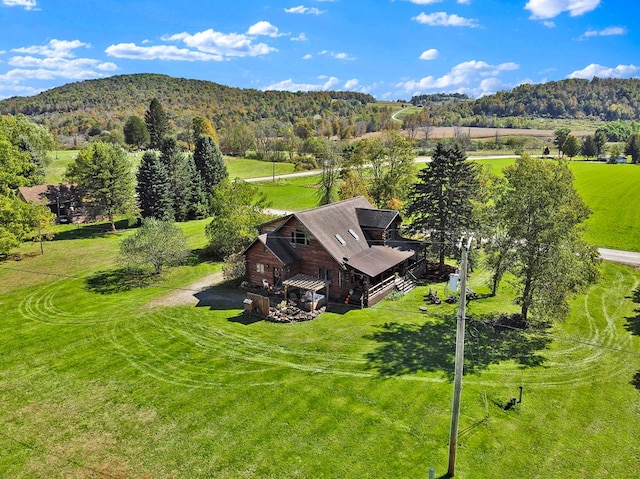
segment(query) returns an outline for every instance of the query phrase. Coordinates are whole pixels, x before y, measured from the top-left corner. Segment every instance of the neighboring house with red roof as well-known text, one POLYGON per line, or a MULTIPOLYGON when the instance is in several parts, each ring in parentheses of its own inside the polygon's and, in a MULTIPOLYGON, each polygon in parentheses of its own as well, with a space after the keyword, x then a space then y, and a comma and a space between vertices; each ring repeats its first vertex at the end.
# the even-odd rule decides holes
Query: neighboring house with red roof
POLYGON ((405 289, 405 279, 410 270, 417 265, 419 243, 401 238, 399 231, 402 220, 397 211, 375 209, 363 196, 351 199, 291 214, 261 225, 259 237, 244 251, 247 280, 251 285, 280 289, 283 285, 291 289, 299 288, 304 295, 304 290, 316 292, 323 288, 332 300, 342 302, 347 301, 364 306, 372 306, 398 287, 405 289))

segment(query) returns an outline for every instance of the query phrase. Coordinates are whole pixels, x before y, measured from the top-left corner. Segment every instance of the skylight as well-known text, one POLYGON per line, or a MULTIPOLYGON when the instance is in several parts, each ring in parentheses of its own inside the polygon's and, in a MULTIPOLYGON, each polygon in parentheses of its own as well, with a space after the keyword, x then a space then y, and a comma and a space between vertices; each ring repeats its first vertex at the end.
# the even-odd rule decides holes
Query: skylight
POLYGON ((354 239, 359 240, 359 235, 352 229, 350 229, 348 230, 351 235, 352 235, 354 239))
POLYGON ((342 235, 336 234, 335 235, 336 239, 343 245, 346 245, 346 241, 340 236, 342 235))

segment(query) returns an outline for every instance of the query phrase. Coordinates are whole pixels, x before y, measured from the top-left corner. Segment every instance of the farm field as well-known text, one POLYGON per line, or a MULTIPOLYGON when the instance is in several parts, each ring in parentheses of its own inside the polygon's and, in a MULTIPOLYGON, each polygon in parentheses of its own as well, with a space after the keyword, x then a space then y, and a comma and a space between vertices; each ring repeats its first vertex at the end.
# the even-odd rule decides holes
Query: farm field
MULTIPOLYGON (((420 287, 398 301, 385 301, 370 309, 326 313, 312 322, 286 325, 244 320, 238 307, 222 302, 207 306, 154 306, 152 302, 219 270, 220 265, 197 262, 168 270, 161 278, 141 276, 127 280, 114 262, 119 238, 131 233, 103 234, 99 228, 67 226, 40 256, 36 244, 25 245, 23 260, 0 262, 0 401, 0 477, 23 478, 75 477, 268 478, 407 478, 424 477, 431 466, 438 476, 446 472, 455 326, 455 305, 428 306, 427 314, 418 311, 429 286, 420 287)), ((514 309, 507 280, 499 296, 470 302, 457 477, 489 478, 534 477, 633 477, 640 457, 640 324, 633 292, 640 284, 640 272, 627 267, 604 263, 602 280, 572 302, 572 316, 544 334, 496 332, 479 321, 514 309), (501 407, 524 386, 523 403, 508 412, 501 407)), ((181 224, 195 250, 205 245, 204 221, 181 224)), ((487 273, 480 267, 472 273, 470 286, 482 295, 487 292, 487 273)), ((442 294, 443 285, 432 285, 442 294)))

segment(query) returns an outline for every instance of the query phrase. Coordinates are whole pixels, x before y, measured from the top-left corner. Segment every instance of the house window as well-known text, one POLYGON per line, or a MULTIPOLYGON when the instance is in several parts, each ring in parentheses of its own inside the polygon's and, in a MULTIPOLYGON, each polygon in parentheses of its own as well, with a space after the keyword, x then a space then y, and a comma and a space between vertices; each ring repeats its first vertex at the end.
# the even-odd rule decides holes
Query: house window
POLYGON ((264 273, 265 269, 265 265, 261 263, 256 263, 256 271, 259 273, 264 273))
POLYGON ((300 230, 294 230, 291 234, 291 242, 295 244, 299 244, 308 245, 309 241, 308 237, 305 232, 304 232, 300 230))
POLYGON ((318 278, 326 281, 330 281, 331 279, 331 271, 327 269, 323 268, 319 268, 318 271, 318 278))

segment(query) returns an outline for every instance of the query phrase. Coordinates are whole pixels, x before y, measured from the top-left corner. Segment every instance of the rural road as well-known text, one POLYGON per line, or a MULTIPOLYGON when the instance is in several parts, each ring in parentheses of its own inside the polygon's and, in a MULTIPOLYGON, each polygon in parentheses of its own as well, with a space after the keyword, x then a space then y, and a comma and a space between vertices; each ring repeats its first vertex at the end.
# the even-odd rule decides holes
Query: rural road
MULTIPOLYGON (((253 178, 248 178, 244 180, 247 182, 260 182, 271 181, 274 179, 279 179, 294 178, 317 175, 322 173, 323 170, 317 169, 315 170, 311 170, 279 175, 253 178)), ((502 155, 480 156, 467 157, 468 159, 475 160, 480 160, 503 159, 513 158, 517 155, 511 154, 513 155, 502 155)), ((431 157, 426 156, 415 157, 414 163, 426 163, 431 161, 431 157)))
POLYGON ((598 250, 602 259, 606 261, 614 262, 634 266, 640 266, 640 253, 634 252, 625 251, 608 249, 603 248, 599 248, 598 250))

